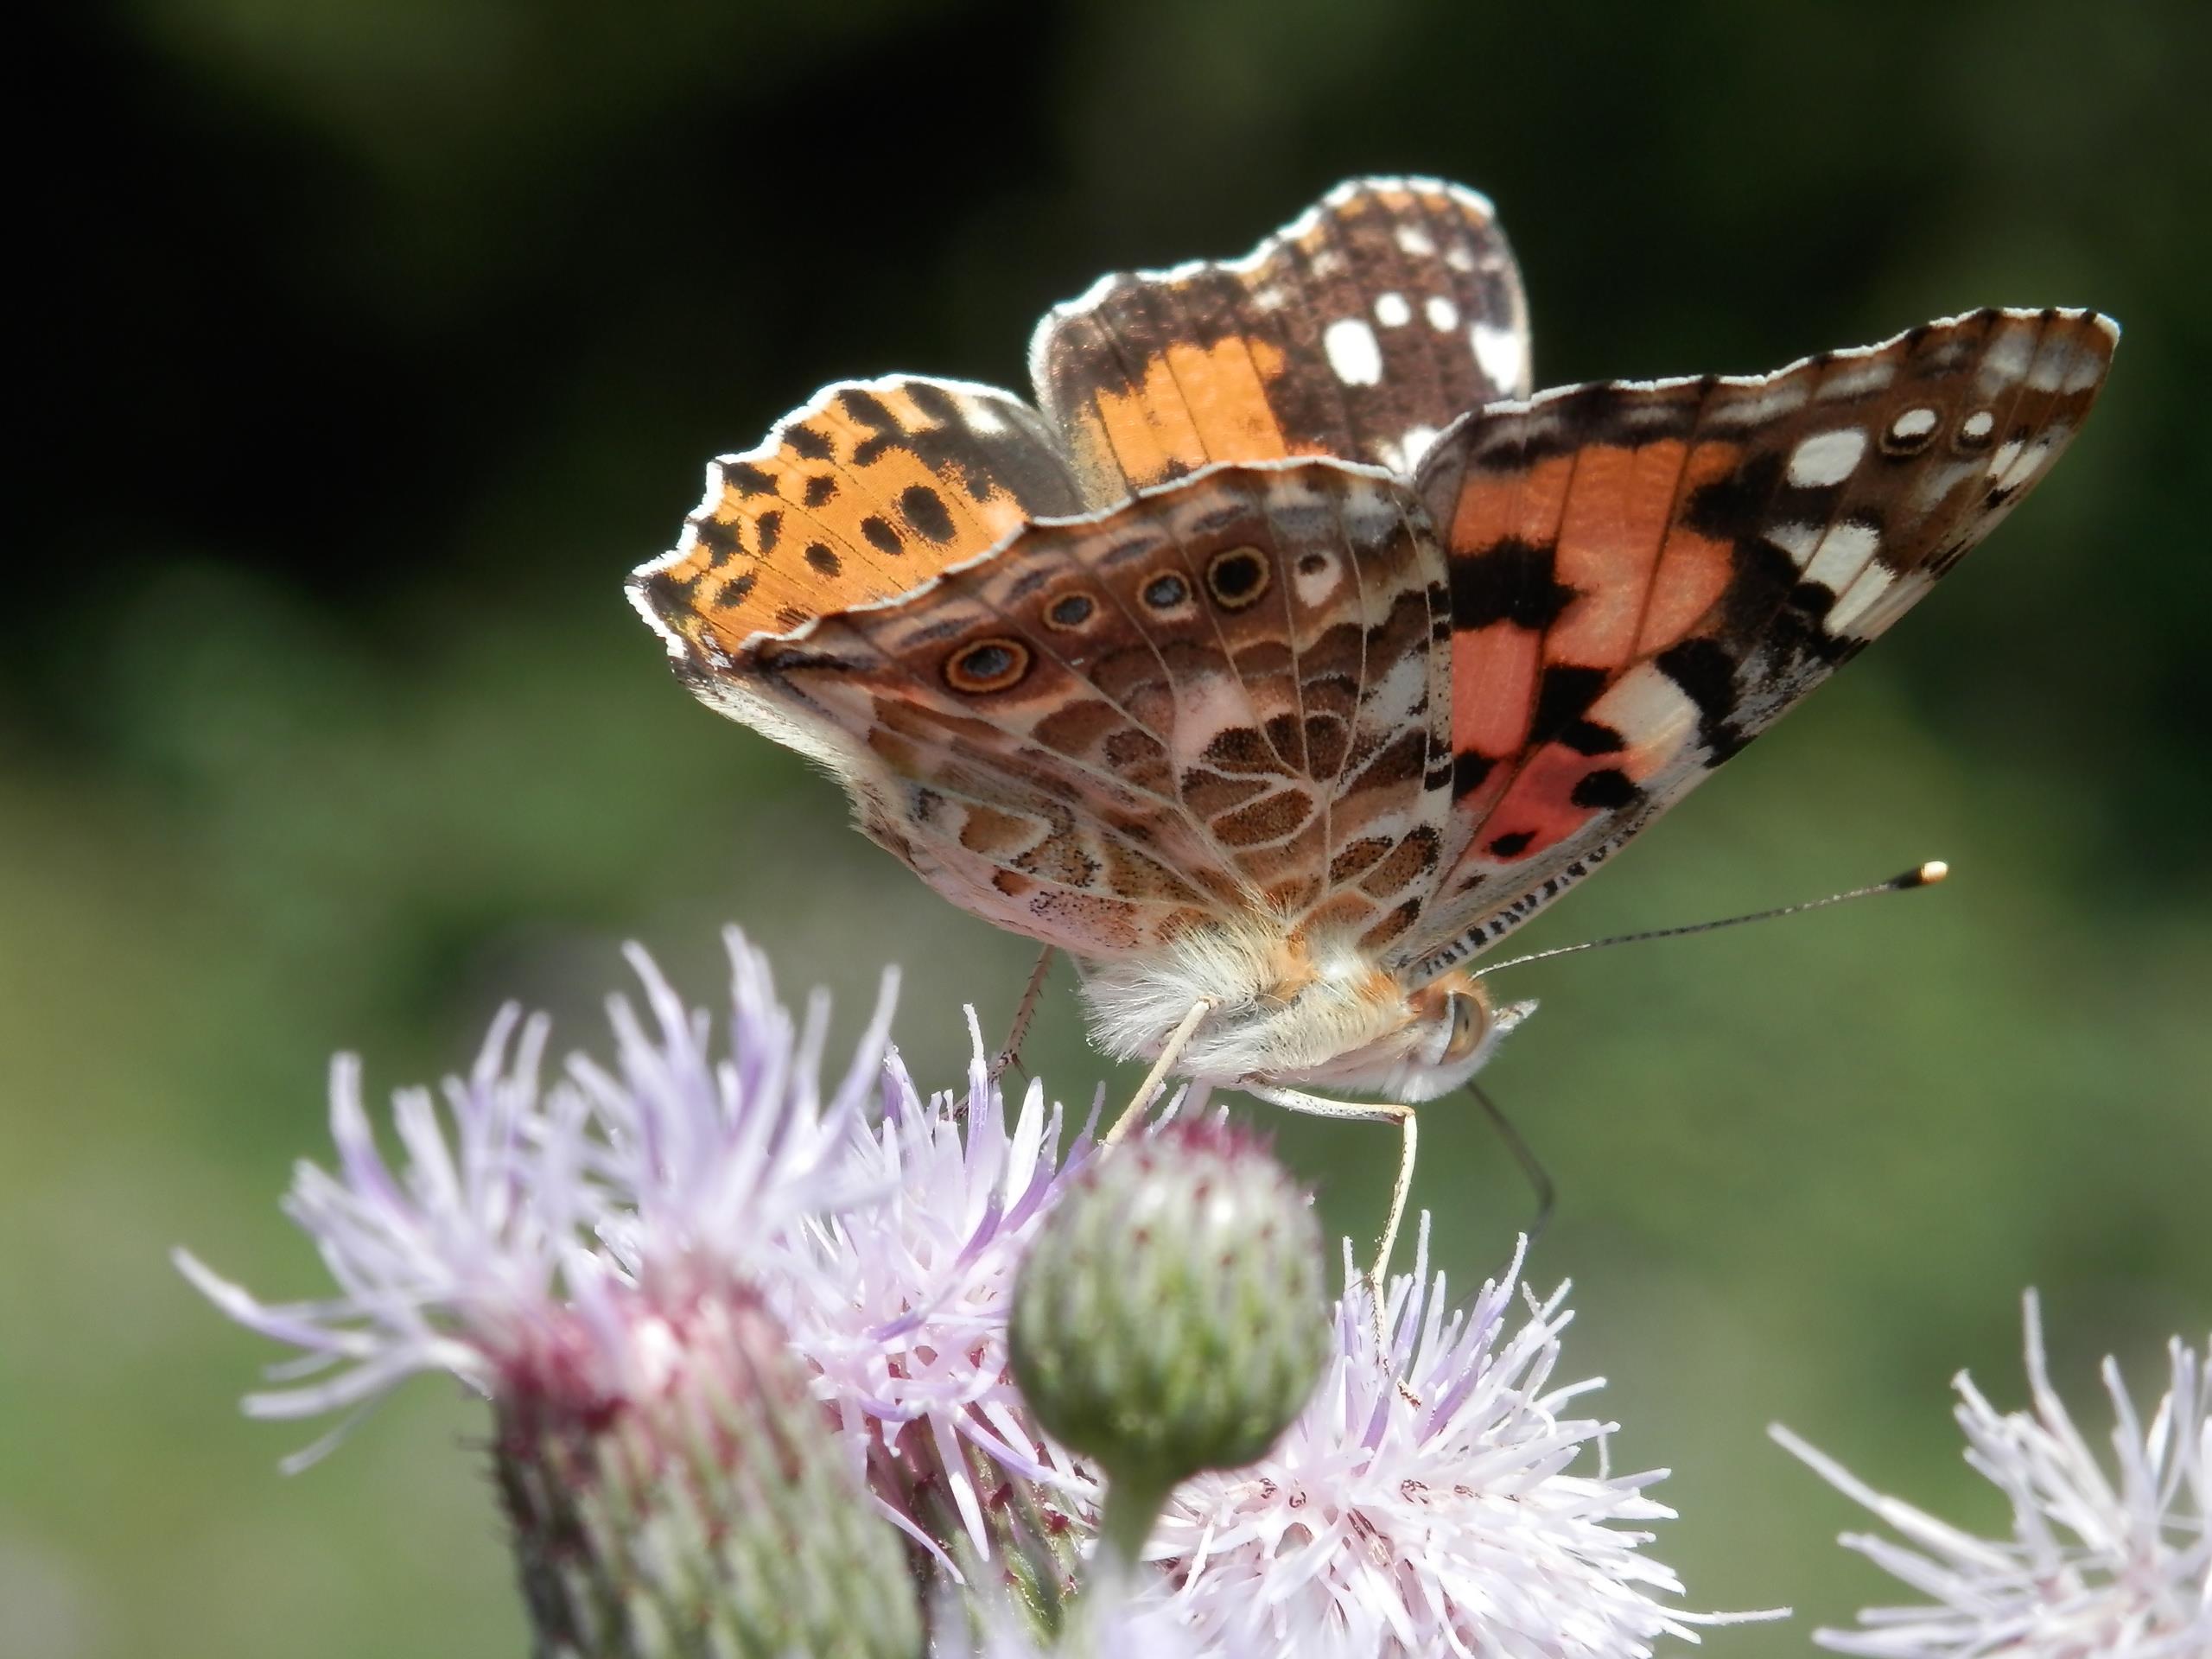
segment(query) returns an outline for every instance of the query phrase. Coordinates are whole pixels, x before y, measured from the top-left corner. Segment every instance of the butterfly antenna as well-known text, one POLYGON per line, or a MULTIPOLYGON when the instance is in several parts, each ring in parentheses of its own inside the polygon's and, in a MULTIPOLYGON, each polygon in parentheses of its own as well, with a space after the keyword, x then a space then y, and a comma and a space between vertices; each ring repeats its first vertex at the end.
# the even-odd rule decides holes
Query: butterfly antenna
POLYGON ((1512 1122, 1478 1083, 1471 1080, 1466 1085, 1527 1179, 1536 1199, 1536 1212, 1525 1231, 1528 1248, 1532 1249, 1544 1232, 1554 1210, 1557 1190, 1552 1178, 1512 1122))
POLYGON ((1703 933, 1749 923, 1778 918, 1884 893, 1905 891, 1938 884, 1947 878, 1949 868, 1943 861, 1929 861, 1885 881, 1811 900, 1713 920, 1608 937, 1526 955, 1474 969, 1476 977, 1550 958, 1626 944, 1703 933))

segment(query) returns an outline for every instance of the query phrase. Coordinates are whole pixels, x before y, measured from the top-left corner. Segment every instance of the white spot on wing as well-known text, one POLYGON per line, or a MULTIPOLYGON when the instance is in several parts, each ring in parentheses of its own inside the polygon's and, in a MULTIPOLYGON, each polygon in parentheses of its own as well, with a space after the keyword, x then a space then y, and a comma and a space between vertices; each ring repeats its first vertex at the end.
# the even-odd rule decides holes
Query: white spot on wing
POLYGON ((2000 319, 1986 348, 1977 372, 1977 382, 1988 392, 2018 382, 2025 376, 2032 360, 2037 324, 2022 318, 2008 316, 2000 319))
POLYGON ((1000 434, 1007 429, 1005 422, 986 400, 972 397, 962 397, 960 405, 969 426, 976 432, 988 435, 1000 434))
POLYGON ((1892 423, 1890 429, 1892 436, 1899 441, 1909 441, 1923 437, 1933 431, 1937 423, 1937 414, 1934 409, 1923 406, 1910 409, 1898 415, 1892 423))
POLYGON ((2047 465, 2051 456, 2065 440, 2068 432, 2062 427, 2056 427, 2047 430, 2025 448, 2016 464, 1999 475, 1994 475, 1996 487, 2008 491, 2018 489, 2030 481, 2047 465))
POLYGON ((1832 632, 1847 632, 1895 582, 1895 574, 1878 563, 1866 567, 1829 609, 1824 623, 1832 632))
POLYGON ((1416 425, 1407 431, 1402 444, 1402 470, 1409 472, 1417 465, 1439 436, 1437 429, 1427 426, 1416 425))
POLYGON ((1858 428, 1840 428, 1814 434, 1802 441, 1792 453, 1786 470, 1789 484, 1800 487, 1817 487, 1836 485, 1850 475, 1863 455, 1866 447, 1866 434, 1858 428))
POLYGON ((1446 264, 1453 270, 1463 272, 1471 272, 1476 266, 1472 252, 1463 244, 1454 243, 1445 250, 1443 256, 1446 264))
POLYGON ((1802 571, 1819 550, 1824 534, 1824 525, 1800 520, 1785 520, 1776 523, 1766 533, 1767 538, 1789 554, 1796 568, 1802 571))
POLYGON ((1525 368, 1525 352, 1522 340, 1517 330, 1500 327, 1478 321, 1470 329, 1471 342, 1478 366, 1493 385, 1510 391, 1520 385, 1525 368))
POLYGON ((1447 297, 1438 296, 1427 299, 1425 307, 1426 315, 1431 327, 1440 332, 1447 332, 1458 326, 1459 314, 1456 304, 1447 297))
POLYGON ((1698 709, 1675 683, 1649 662, 1630 670, 1591 707, 1590 717, 1620 732, 1631 760, 1630 770, 1639 779, 1649 778, 1694 737, 1698 723, 1698 709))
POLYGON ((1895 365, 1890 359, 1870 353, 1859 358, 1850 353, 1839 353, 1826 375, 1821 380, 1817 395, 1822 402, 1852 397, 1887 387, 1894 378, 1895 365))
POLYGON ((1411 320, 1411 308, 1402 295, 1394 290, 1376 296, 1373 308, 1376 320, 1386 327, 1402 327, 1411 320))
POLYGON ((1337 586, 1339 573, 1338 563, 1335 556, 1322 551, 1313 551, 1301 555, 1294 569, 1294 581, 1300 603, 1311 609, 1319 609, 1337 586), (1310 571, 1304 567, 1314 559, 1321 562, 1310 571))
POLYGON ((1864 569, 1879 545, 1879 533, 1870 525, 1847 521, 1833 525, 1822 543, 1818 554, 1803 572, 1806 581, 1822 583, 1834 592, 1841 592, 1864 569))
POLYGON ((1994 418, 1993 410, 1985 409, 1977 411, 1967 418, 1961 429, 1962 435, 1969 440, 1978 442, 1988 436, 1993 429, 1994 418))
POLYGON ((1372 330, 1363 319, 1341 319, 1327 326, 1323 337, 1324 348, 1332 369, 1344 384, 1357 385, 1374 385, 1381 381, 1382 365, 1379 346, 1372 330))
POLYGON ((1988 474, 1993 479, 1999 478, 2007 473, 2019 456, 2024 446, 2021 441, 2016 439, 2001 445, 1994 454, 1987 469, 1988 474))
POLYGON ((1434 244, 1425 230, 1414 226, 1400 226, 1395 231, 1395 238, 1401 250, 1409 255, 1420 257, 1433 256, 1435 250, 1434 244))

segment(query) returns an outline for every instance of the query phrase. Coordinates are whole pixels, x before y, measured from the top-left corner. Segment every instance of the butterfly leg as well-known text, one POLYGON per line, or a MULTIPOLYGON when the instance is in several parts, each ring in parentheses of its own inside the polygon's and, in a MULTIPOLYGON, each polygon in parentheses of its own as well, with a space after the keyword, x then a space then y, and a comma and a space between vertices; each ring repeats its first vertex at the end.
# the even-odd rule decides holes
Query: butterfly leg
POLYGON ((1300 1114, 1333 1119, 1396 1123, 1402 1134, 1401 1157, 1386 1220, 1368 1276, 1379 1348, 1387 1355, 1388 1346, 1382 1325, 1388 1269, 1409 1197, 1417 1154, 1417 1114, 1414 1105, 1392 1103, 1361 1103, 1340 1102, 1287 1089, 1248 1086, 1248 1091, 1264 1102, 1300 1114))
POLYGON ((1020 1050, 1032 1022, 1056 952, 1056 947, 1049 944, 1043 946, 1019 1001, 1007 1039, 988 1069, 989 1080, 994 1083, 1009 1068, 1026 1078, 1027 1075, 1021 1064, 1020 1050))
POLYGON ((1119 1143, 1145 1113, 1200 1023, 1217 1005, 1215 998, 1199 998, 1169 1035, 1131 1103, 1115 1121, 1103 1143, 1109 1148, 1119 1143))

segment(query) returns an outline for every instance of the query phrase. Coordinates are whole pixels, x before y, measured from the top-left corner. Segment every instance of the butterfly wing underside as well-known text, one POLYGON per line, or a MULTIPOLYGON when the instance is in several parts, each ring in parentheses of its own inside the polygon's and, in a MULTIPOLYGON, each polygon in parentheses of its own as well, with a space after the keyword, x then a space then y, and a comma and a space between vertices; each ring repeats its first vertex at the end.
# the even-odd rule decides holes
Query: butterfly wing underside
POLYGON ((1108 277, 1042 320, 1030 347, 1039 404, 1061 429, 1089 499, 1103 506, 1215 463, 1327 455, 1410 473, 1422 449, 1460 413, 1499 398, 1527 395, 1529 361, 1526 305, 1516 263, 1487 199, 1461 188, 1428 180, 1370 179, 1344 184, 1243 259, 1108 277))
POLYGON ((1377 953, 1413 927, 1442 856, 1450 775, 1443 557, 1405 486, 1376 469, 1318 461, 1209 470, 1092 518, 1030 525, 999 550, 898 601, 826 616, 794 637, 757 640, 737 670, 790 718, 835 734, 866 830, 956 903, 1012 930, 1096 959, 1144 953, 1200 924, 1264 917, 1353 934, 1377 953))
POLYGON ((2077 432, 2102 384, 2118 330, 2094 312, 1986 312, 1924 326, 1878 346, 1811 359, 1768 377, 1583 386, 1478 412, 1439 441, 1416 482, 1448 551, 1452 620, 1453 855, 1419 929, 1397 946, 1396 966, 1417 983, 1497 940, 1581 877, 1901 615, 2013 508, 2077 432))

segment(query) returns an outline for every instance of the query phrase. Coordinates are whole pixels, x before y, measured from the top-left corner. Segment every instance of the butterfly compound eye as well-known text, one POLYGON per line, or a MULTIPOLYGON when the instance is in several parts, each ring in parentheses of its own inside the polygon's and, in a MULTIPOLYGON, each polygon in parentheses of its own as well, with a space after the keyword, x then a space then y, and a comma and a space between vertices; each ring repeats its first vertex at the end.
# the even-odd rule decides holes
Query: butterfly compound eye
POLYGON ((1268 557, 1255 547, 1242 546, 1216 553, 1206 567, 1205 578, 1208 590, 1217 604, 1227 611, 1239 611, 1254 603, 1265 594, 1272 578, 1268 557))
POLYGON ((1489 1023, 1487 1011, 1476 995, 1463 992, 1452 992, 1447 997, 1450 1033, 1443 1058, 1446 1064, 1465 1060, 1473 1054, 1486 1033, 1489 1023))
POLYGON ((954 652, 945 663, 944 672, 947 683, 955 690, 969 694, 986 694, 1007 690, 1021 680, 1030 666, 1031 656, 1028 647, 1018 640, 1004 638, 991 638, 969 644, 954 652))

